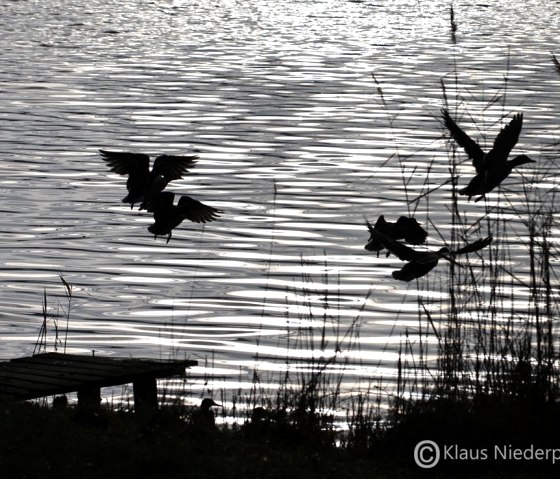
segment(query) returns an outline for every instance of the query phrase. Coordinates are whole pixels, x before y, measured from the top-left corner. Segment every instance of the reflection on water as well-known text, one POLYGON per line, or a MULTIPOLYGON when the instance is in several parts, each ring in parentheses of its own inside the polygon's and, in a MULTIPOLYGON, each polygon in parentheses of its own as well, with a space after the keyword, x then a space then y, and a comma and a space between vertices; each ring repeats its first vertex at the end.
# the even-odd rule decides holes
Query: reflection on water
MULTIPOLYGON (((74 286, 68 336, 68 351, 151 357, 188 356, 201 362, 194 375, 217 374, 216 389, 231 383, 249 385, 253 367, 271 374, 286 367, 286 358, 324 354, 340 357, 330 368, 343 368, 349 389, 360 380, 392 379, 403 332, 418 333, 416 293, 435 299, 446 294, 397 282, 389 275, 401 262, 363 250, 369 236, 364 218, 414 216, 429 229, 431 248, 439 248, 451 235, 448 212, 451 173, 439 118, 442 101, 442 77, 454 108, 470 114, 489 143, 500 125, 494 123, 511 110, 525 112, 524 132, 516 148, 543 163, 541 152, 556 134, 559 79, 550 62, 550 51, 556 51, 558 5, 540 1, 511 1, 472 6, 470 2, 454 2, 458 43, 451 43, 447 2, 250 1, 220 0, 213 2, 176 1, 156 2, 53 2, 0 2, 2 84, 0 189, 1 209, 0 334, 3 358, 32 353, 41 324, 43 288, 49 295, 49 314, 60 316, 67 305, 59 275, 74 286), (151 217, 121 204, 123 179, 108 172, 97 149, 200 155, 196 168, 184 179, 173 182, 173 193, 193 196, 225 212, 219 221, 202 225, 181 224, 168 245, 145 234, 151 217), (328 323, 325 353, 293 340, 298 328, 321 328, 328 323), (346 333, 359 325, 359 336, 346 333)), ((514 194, 523 177, 532 178, 536 169, 513 172, 504 188, 511 207, 524 203, 514 194)), ((512 237, 512 263, 525 262, 523 242, 512 237)), ((483 205, 464 202, 464 216, 476 222, 483 205)), ((559 184, 552 173, 536 187, 546 192, 559 184)), ((474 173, 467 160, 458 167, 461 183, 474 173)), ((445 279, 445 264, 430 273, 436 283, 445 279)))

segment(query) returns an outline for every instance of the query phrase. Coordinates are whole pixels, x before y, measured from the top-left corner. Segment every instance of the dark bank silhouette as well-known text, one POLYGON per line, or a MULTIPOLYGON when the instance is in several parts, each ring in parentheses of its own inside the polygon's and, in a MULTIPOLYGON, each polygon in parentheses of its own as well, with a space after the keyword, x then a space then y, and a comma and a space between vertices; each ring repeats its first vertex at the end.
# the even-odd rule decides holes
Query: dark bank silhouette
POLYGON ((480 196, 474 201, 479 201, 502 182, 516 166, 535 161, 524 155, 520 155, 508 161, 508 157, 512 149, 518 141, 523 122, 523 115, 519 113, 515 115, 508 125, 502 128, 495 140, 492 148, 487 154, 483 151, 476 141, 463 131, 451 117, 447 109, 442 109, 444 124, 457 144, 463 148, 471 160, 476 170, 476 174, 465 188, 459 189, 459 194, 468 196, 469 200, 474 196, 480 196))

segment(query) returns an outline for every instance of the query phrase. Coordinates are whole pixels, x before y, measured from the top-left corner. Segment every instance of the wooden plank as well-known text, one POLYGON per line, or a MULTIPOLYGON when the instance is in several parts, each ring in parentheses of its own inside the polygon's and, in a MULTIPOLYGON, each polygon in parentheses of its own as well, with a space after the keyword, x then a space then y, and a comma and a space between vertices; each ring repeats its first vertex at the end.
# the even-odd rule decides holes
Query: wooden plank
POLYGON ((196 361, 185 360, 171 363, 167 362, 158 362, 150 360, 137 360, 124 358, 112 359, 107 358, 72 356, 68 355, 63 359, 50 353, 27 358, 19 358, 9 362, 14 364, 20 365, 24 368, 30 368, 51 371, 53 370, 75 374, 77 370, 89 374, 96 374, 104 376, 120 375, 128 371, 138 374, 144 372, 149 373, 153 371, 164 371, 168 368, 174 369, 195 365, 196 361))
POLYGON ((175 365, 153 365, 125 363, 119 366, 109 368, 103 367, 92 368, 86 369, 76 364, 67 364, 61 365, 57 364, 39 363, 35 365, 27 362, 24 366, 18 363, 13 365, 8 369, 0 368, 0 380, 8 380, 13 377, 22 376, 28 377, 35 376, 37 381, 41 381, 40 377, 47 378, 54 378, 61 379, 71 377, 84 382, 128 376, 132 377, 145 374, 157 374, 160 378, 169 375, 182 374, 187 365, 183 364, 175 365))
POLYGON ((71 357, 71 361, 62 361, 57 358, 53 359, 41 357, 47 355, 40 355, 31 358, 23 358, 10 362, 9 370, 27 372, 31 369, 43 371, 50 374, 65 374, 104 377, 157 373, 161 378, 168 374, 172 375, 184 372, 184 368, 197 364, 196 361, 187 360, 181 361, 163 362, 148 360, 133 360, 124 358, 112 359, 103 359, 96 357, 88 357, 84 362, 83 357, 71 357))

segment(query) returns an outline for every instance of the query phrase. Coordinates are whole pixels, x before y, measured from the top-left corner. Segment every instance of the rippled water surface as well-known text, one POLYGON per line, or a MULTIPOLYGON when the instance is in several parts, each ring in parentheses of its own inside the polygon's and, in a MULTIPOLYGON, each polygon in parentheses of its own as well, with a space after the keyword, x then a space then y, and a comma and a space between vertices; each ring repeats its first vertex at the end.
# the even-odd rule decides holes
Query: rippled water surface
MULTIPOLYGON (((454 2, 458 30, 454 42, 449 28, 449 1, 271 1, 266 0, 164 1, 0 1, 0 111, 2 160, 0 164, 0 331, 2 359, 33 353, 42 323, 44 290, 48 298, 48 350, 65 345, 68 352, 144 357, 188 357, 201 361, 196 374, 213 373, 217 380, 207 388, 248 387, 255 367, 274 384, 274 371, 284 370, 287 358, 302 366, 313 354, 311 343, 325 335, 324 351, 346 361, 346 387, 394 376, 398 348, 407 327, 412 335, 418 325, 416 291, 426 283, 398 283, 389 275, 401 262, 363 250, 368 237, 363 218, 373 221, 382 213, 391 220, 414 211, 430 232, 430 245, 439 246, 449 239, 448 185, 416 202, 407 202, 450 179, 448 149, 439 119, 445 90, 449 104, 467 130, 481 139, 488 130, 487 147, 499 129, 501 117, 521 110, 525 115, 524 129, 516 149, 539 159, 558 135, 560 77, 549 58, 559 48, 560 10, 559 2, 539 1, 454 2), (191 174, 167 187, 178 194, 187 194, 225 211, 220 220, 203 226, 186 222, 176 229, 169 243, 146 232, 153 218, 119 203, 126 193, 125 179, 110 172, 98 154, 97 149, 201 155, 191 174), (69 306, 60 275, 74 288, 66 334, 66 314, 69 306)), ((514 204, 522 173, 516 172, 503 188, 514 204)), ((476 217, 485 206, 460 200, 466 216, 476 217)), ((445 281, 446 264, 430 273, 434 283, 445 281)), ((459 166, 460 184, 474 171, 466 161, 459 166)), ((552 176, 532 187, 554 189, 557 182, 552 176)), ((538 175, 539 165, 523 169, 525 176, 538 175)), ((525 261, 521 245, 511 261, 525 261)))

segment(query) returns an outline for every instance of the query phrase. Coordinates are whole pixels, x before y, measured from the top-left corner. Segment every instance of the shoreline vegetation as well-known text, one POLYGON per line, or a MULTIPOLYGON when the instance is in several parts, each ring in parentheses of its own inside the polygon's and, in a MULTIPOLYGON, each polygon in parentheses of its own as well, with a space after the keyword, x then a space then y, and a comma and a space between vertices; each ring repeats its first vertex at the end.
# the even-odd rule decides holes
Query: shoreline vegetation
MULTIPOLYGON (((372 379, 366 388, 349 396, 340 389, 345 365, 342 349, 359 348, 360 312, 345 332, 337 319, 328 316, 308 318, 322 327, 303 326, 287 335, 288 347, 309 349, 318 352, 289 370, 274 393, 261 387, 257 370, 250 394, 232 393, 234 405, 248 414, 236 424, 228 426, 200 425, 195 420, 197 410, 172 401, 152 415, 139 415, 116 408, 89 409, 45 407, 34 403, 2 404, 0 427, 0 468, 3 477, 58 477, 212 478, 257 477, 380 477, 514 477, 556 477, 560 461, 560 400, 557 321, 560 305, 556 267, 558 259, 553 239, 558 230, 554 188, 532 188, 554 174, 556 145, 541 154, 532 178, 520 170, 488 199, 474 205, 459 197, 459 182, 465 183, 464 155, 451 138, 448 144, 448 180, 440 184, 423 184, 422 193, 413 198, 410 187, 415 171, 398 151, 390 160, 400 165, 409 215, 425 215, 424 225, 452 249, 482 236, 494 237, 486 249, 437 268, 447 273, 416 279, 418 325, 403 334, 393 394, 384 395, 372 379), (440 228, 430 218, 430 201, 444 201, 448 206, 450 228, 440 228), (429 460, 438 455, 440 461, 433 469, 420 467, 414 457, 429 460), (333 411, 346 411, 346 430, 341 430, 333 411), (436 443, 437 449, 419 449, 419 443, 429 447, 436 443), (508 196, 503 190, 515 191, 516 195, 508 196), (335 347, 326 338, 335 336, 335 347)), ((469 98, 462 98, 456 76, 451 99, 449 86, 442 82, 444 107, 456 117, 468 108, 469 98)), ((512 115, 506 107, 507 75, 502 89, 485 106, 472 99, 482 113, 490 112, 501 121, 512 115)), ((56 343, 66 350, 72 287, 61 277, 67 292, 68 307, 62 309, 63 329, 55 323, 56 343)), ((44 320, 35 351, 46 348, 47 306, 44 295, 44 320)), ((374 77, 380 104, 391 118, 382 87, 374 77)), ((427 165, 426 183, 436 161, 427 165)), ((325 294, 325 312, 330 308, 325 294)))

